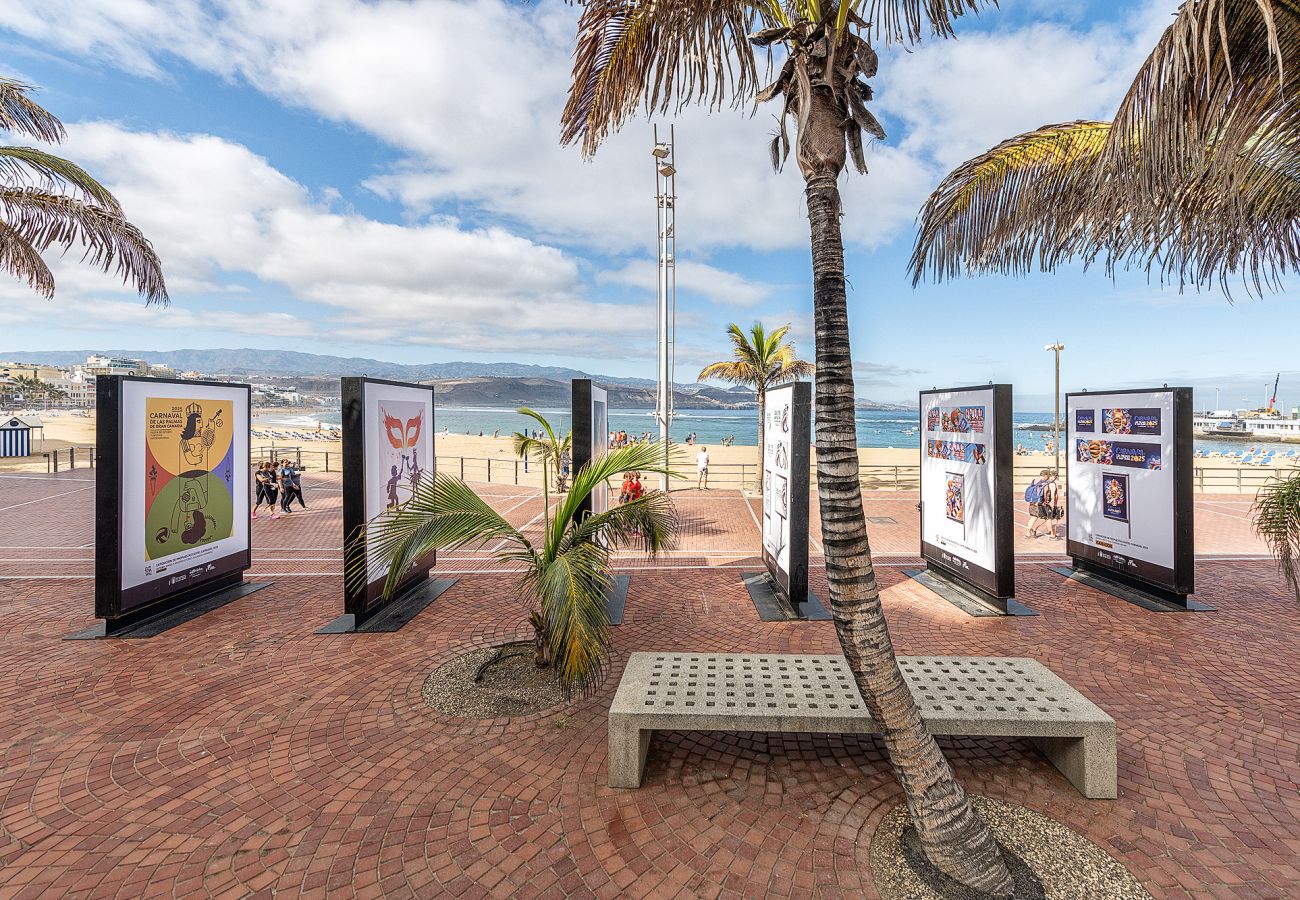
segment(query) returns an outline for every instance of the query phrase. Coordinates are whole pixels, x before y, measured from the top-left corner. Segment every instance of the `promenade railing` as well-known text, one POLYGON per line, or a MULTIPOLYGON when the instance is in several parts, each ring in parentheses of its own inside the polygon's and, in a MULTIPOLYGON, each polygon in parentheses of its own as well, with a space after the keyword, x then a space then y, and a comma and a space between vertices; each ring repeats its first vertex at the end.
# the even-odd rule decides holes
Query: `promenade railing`
MULTIPOLYGON (((491 457, 437 456, 438 470, 468 482, 541 487, 542 465, 533 461, 525 462, 507 454, 491 457)), ((1193 468, 1196 493, 1230 493, 1253 495, 1279 473, 1295 473, 1300 465, 1284 468, 1261 466, 1196 464, 1193 468)), ((342 472, 342 453, 336 449, 328 450, 293 444, 266 444, 252 446, 252 462, 289 459, 308 472, 342 472)), ((42 460, 47 474, 96 467, 96 447, 89 445, 48 450, 24 460, 6 459, 0 468, 12 471, 39 471, 42 460)), ((919 491, 919 464, 862 464, 859 475, 863 491, 919 491)), ((748 490, 758 489, 758 466, 747 463, 715 463, 709 468, 709 487, 748 490)), ((1013 465, 1013 488, 1018 497, 1044 467, 1041 463, 1013 465)), ((698 479, 693 465, 682 466, 672 485, 673 489, 694 488, 698 479)), ((657 475, 646 478, 649 486, 657 486, 657 475)), ((810 472, 810 482, 816 486, 816 467, 810 472)), ((1066 471, 1063 465, 1061 476, 1064 483, 1066 471)))

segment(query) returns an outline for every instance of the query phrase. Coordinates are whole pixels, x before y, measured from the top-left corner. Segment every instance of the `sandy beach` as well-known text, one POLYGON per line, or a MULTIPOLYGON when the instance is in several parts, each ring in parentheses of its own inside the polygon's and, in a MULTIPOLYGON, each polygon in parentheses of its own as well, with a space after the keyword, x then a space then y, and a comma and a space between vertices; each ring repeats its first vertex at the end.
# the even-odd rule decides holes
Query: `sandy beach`
MULTIPOLYGON (((467 481, 515 481, 526 485, 537 480, 537 467, 533 465, 526 474, 520 462, 516 476, 516 461, 508 434, 497 437, 437 432, 437 455, 444 470, 463 475, 467 481)), ((337 469, 341 464, 342 441, 327 426, 320 431, 267 423, 281 420, 286 412, 310 415, 314 409, 254 409, 252 428, 254 453, 265 458, 271 448, 300 449, 304 466, 317 469, 337 469)), ((1239 490, 1259 485, 1274 471, 1294 468, 1297 458, 1279 458, 1268 466, 1243 466, 1233 457, 1213 456, 1196 460, 1196 466, 1205 476, 1198 481, 1197 490, 1239 490)), ((919 448, 861 448, 858 453, 867 487, 914 487, 915 467, 920 464, 919 448)), ((64 412, 59 417, 41 416, 45 424, 44 445, 37 437, 33 443, 37 453, 70 447, 86 447, 95 444, 95 415, 79 416, 64 412)), ((751 480, 758 460, 758 447, 751 445, 706 444, 716 486, 740 486, 742 475, 751 480)), ((1032 452, 1015 458, 1016 484, 1026 483, 1036 470, 1053 465, 1053 456, 1043 452, 1032 452)), ((679 444, 681 456, 676 469, 689 480, 694 481, 696 448, 679 444)), ((16 460, 0 460, 0 468, 27 468, 16 460)))

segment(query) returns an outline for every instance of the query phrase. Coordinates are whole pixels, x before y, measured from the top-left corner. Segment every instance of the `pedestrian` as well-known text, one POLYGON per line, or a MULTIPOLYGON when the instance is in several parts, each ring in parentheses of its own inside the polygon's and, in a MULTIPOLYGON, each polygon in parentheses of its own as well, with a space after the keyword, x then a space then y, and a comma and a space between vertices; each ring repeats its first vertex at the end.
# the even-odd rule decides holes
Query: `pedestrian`
POLYGON ((273 464, 267 461, 261 461, 255 473, 255 487, 256 493, 255 504, 251 514, 251 519, 256 519, 258 508, 265 502, 271 519, 278 520, 279 516, 276 512, 277 491, 273 464))
POLYGON ((706 446, 702 446, 696 456, 697 466, 697 487, 701 489, 708 489, 707 481, 708 479, 709 455, 706 446))
POLYGON ((631 498, 631 494, 632 476, 630 472, 625 474, 621 485, 619 497, 619 503, 621 504, 629 502, 631 498))
POLYGON ((281 512, 287 514, 291 512, 289 503, 292 495, 292 469, 288 459, 281 459, 277 475, 280 494, 281 512))
POLYGON ((299 466, 291 463, 290 466, 292 490, 292 497, 289 499, 296 499, 302 509, 307 509, 303 495, 301 484, 301 470, 299 466))
POLYGON ((1024 499, 1028 505, 1029 519, 1027 527, 1027 532, 1030 537, 1035 539, 1041 536, 1039 529, 1050 521, 1050 508, 1046 507, 1045 500, 1053 473, 1052 469, 1042 469, 1040 473, 1040 477, 1032 481, 1027 487, 1024 493, 1024 499))
POLYGON ((1057 473, 1053 471, 1049 478, 1044 494, 1043 509, 1048 521, 1048 531, 1050 539, 1058 542, 1061 538, 1057 531, 1056 522, 1064 518, 1064 511, 1057 473))
POLYGON ((565 491, 568 478, 570 474, 571 462, 571 455, 568 449, 561 452, 560 458, 561 476, 560 483, 558 487, 561 493, 565 491))
POLYGON ((630 486, 630 499, 633 501, 639 500, 643 495, 643 487, 640 478, 640 473, 639 471, 631 473, 632 480, 630 486))

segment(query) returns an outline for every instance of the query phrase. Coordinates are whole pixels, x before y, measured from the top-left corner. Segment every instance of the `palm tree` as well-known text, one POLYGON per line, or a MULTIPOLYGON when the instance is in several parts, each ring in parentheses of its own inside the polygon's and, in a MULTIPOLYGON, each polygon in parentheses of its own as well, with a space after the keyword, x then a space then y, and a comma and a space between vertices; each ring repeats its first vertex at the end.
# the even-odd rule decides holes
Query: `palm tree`
POLYGON ((734 322, 728 326, 727 333, 733 344, 733 359, 716 362, 705 367, 697 376, 697 380, 715 379, 736 385, 752 386, 756 392, 759 417, 758 437, 760 480, 764 455, 764 427, 765 395, 769 388, 813 374, 816 368, 813 364, 798 358, 793 343, 783 341, 791 326, 787 324, 768 334, 761 322, 754 322, 748 335, 734 322))
POLYGON ((1300 45, 1300 6, 1279 0, 1191 0, 1183 5, 1138 73, 1112 121, 1079 121, 1046 126, 1010 139, 956 168, 925 203, 911 264, 914 280, 978 273, 1022 274, 1037 268, 1048 272, 1070 259, 1103 264, 1109 274, 1122 267, 1158 272, 1162 279, 1197 288, 1217 283, 1228 293, 1232 276, 1240 277, 1251 292, 1280 287, 1279 276, 1300 266, 1300 153, 1300 73, 1293 63, 1300 45))
MULTIPOLYGON (((39 149, 0 146, 0 267, 48 298, 55 293, 54 277, 40 254, 54 246, 65 250, 82 246, 82 260, 133 283, 149 304, 169 302, 160 262, 150 242, 127 219, 119 203, 107 189, 76 164, 39 149)), ((50 143, 59 143, 67 136, 59 120, 26 96, 33 88, 19 81, 0 76, 0 128, 50 143)))
POLYGON ((584 153, 593 155, 601 141, 638 110, 665 112, 697 99, 716 108, 729 97, 736 103, 782 98, 783 106, 769 152, 778 169, 792 150, 803 178, 811 235, 816 362, 816 447, 821 519, 831 606, 840 643, 868 709, 880 728, 925 853, 935 866, 963 884, 988 892, 1007 893, 1013 882, 991 833, 980 819, 924 723, 898 666, 881 606, 864 515, 859 475, 838 179, 850 156, 858 172, 866 172, 862 134, 883 140, 884 131, 867 107, 878 62, 872 39, 911 45, 926 35, 951 37, 954 19, 987 5, 980 0, 678 0, 586 0, 578 29, 572 85, 562 120, 562 141, 581 143, 584 153), (769 71, 777 45, 785 51, 776 80, 761 88, 755 48, 767 48, 769 71), (796 123, 793 144, 786 129, 788 119, 796 123))
POLYGON ((598 514, 582 515, 583 503, 600 483, 629 471, 663 472, 661 448, 644 443, 612 451, 575 471, 571 488, 552 511, 543 476, 544 508, 541 534, 526 534, 509 523, 462 481, 440 474, 419 484, 410 499, 400 509, 387 514, 369 527, 369 539, 379 558, 390 564, 384 595, 389 596, 413 561, 432 550, 490 546, 500 562, 523 567, 518 586, 534 627, 540 663, 552 665, 556 679, 569 690, 588 691, 597 684, 608 658, 608 622, 604 599, 609 588, 612 554, 619 548, 639 546, 652 557, 669 546, 678 528, 675 507, 667 494, 656 490, 598 514))
POLYGON ((1300 603, 1300 473, 1293 473, 1287 478, 1279 474, 1258 492, 1252 511, 1254 515, 1253 528, 1263 538, 1277 557, 1280 571, 1300 603))
POLYGON ((534 455, 543 463, 543 485, 546 486, 548 469, 555 474, 557 493, 564 493, 567 479, 563 471, 563 456, 572 452, 572 430, 557 436, 548 420, 535 411, 526 407, 520 407, 515 412, 532 418, 541 424, 544 438, 534 438, 525 433, 515 432, 512 439, 514 452, 521 458, 527 455, 532 459, 534 455))

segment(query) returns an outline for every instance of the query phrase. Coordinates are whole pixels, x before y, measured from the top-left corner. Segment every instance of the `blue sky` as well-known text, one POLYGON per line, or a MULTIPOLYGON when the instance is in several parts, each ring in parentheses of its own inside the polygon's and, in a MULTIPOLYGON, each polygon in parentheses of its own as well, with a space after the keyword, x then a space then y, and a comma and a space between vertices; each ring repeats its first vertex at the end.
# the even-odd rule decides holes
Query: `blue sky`
MULTIPOLYGON (((61 260, 55 301, 40 301, 18 283, 0 283, 0 353, 69 348, 255 347, 375 357, 399 361, 500 360, 570 365, 608 374, 652 376, 654 348, 654 229, 649 122, 635 119, 590 162, 558 144, 558 118, 567 85, 575 10, 559 2, 298 0, 271 5, 241 0, 8 0, 0 9, 0 70, 41 86, 40 100, 70 127, 65 153, 105 180, 161 252, 174 302, 170 310, 147 309, 112 279, 61 260)), ((1300 309, 1286 293, 1227 303, 1219 293, 1181 295, 1133 272, 1112 280, 1076 266, 1045 276, 957 280, 913 289, 905 274, 916 210, 943 173, 1002 139, 1049 122, 1108 116, 1175 7, 1173 0, 1126 3, 1011 1, 961 25, 958 40, 929 42, 909 53, 883 48, 874 106, 890 137, 868 150, 869 176, 844 176, 846 257, 859 396, 895 401, 934 385, 1010 381, 1024 406, 1043 405, 1052 388, 1048 341, 1063 339, 1065 389, 1191 383, 1205 406, 1222 385, 1224 404, 1256 403, 1275 370, 1287 370, 1280 394, 1300 404, 1296 343, 1300 309)), ((721 332, 729 321, 790 322, 803 355, 811 356, 810 269, 800 179, 794 167, 777 176, 766 163, 772 112, 688 110, 672 118, 678 136, 679 381, 725 350, 721 332)))

